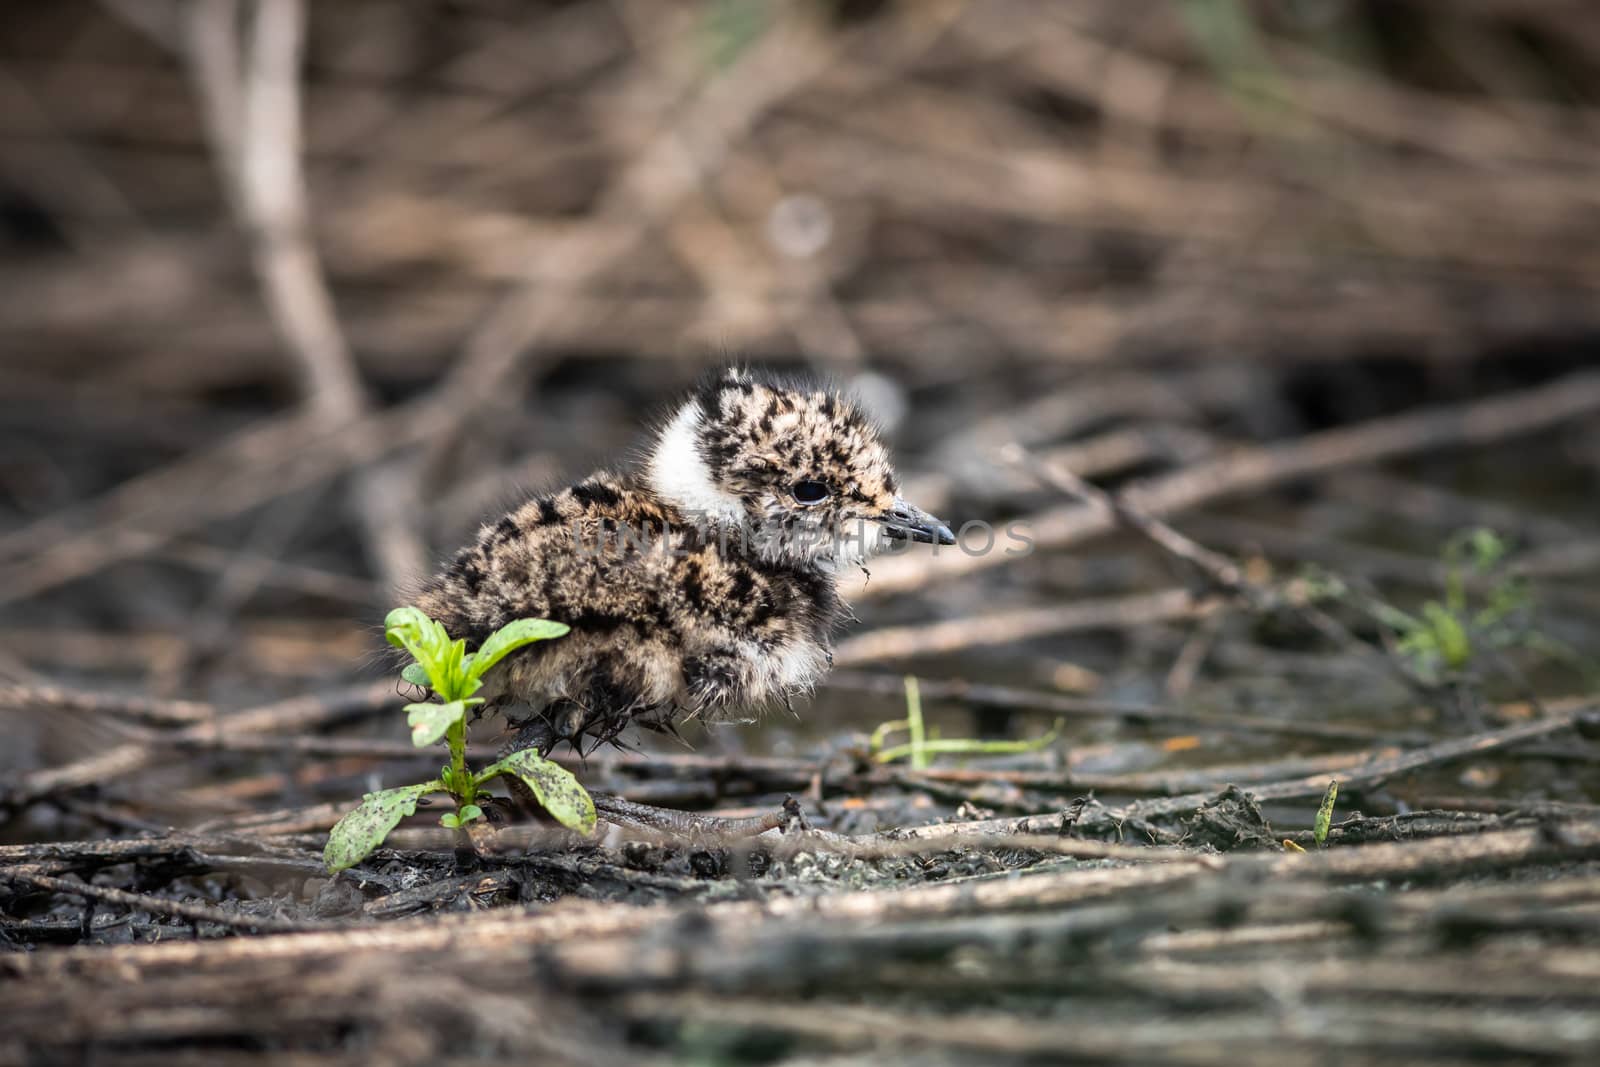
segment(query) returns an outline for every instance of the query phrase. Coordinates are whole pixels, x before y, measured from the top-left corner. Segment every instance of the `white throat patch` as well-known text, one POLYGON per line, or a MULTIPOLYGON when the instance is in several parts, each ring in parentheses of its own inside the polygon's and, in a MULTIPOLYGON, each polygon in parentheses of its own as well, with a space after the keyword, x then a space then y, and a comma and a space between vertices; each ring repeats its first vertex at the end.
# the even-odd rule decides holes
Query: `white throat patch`
POLYGON ((699 403, 691 401, 682 408, 663 431, 650 454, 647 469, 648 482, 659 497, 675 506, 689 517, 701 515, 714 519, 739 522, 744 514, 740 499, 715 485, 704 457, 698 447, 698 431, 703 415, 699 403))

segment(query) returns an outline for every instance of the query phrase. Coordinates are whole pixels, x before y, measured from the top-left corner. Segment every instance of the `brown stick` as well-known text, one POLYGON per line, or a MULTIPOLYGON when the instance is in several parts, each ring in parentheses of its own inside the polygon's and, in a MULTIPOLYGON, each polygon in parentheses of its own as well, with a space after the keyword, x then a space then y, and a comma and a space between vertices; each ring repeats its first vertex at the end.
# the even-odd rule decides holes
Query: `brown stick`
MULTIPOLYGON (((1440 742, 1396 755, 1377 756, 1336 776, 1344 789, 1374 785, 1404 772, 1445 764, 1568 729, 1594 702, 1584 697, 1547 703, 1550 714, 1547 718, 1440 742)), ((1166 817, 1191 812, 1213 799, 1212 793, 1200 792, 1174 797, 1137 802, 1122 809, 1087 811, 1077 817, 1078 827, 1112 828, 1124 820, 1166 817)), ((1050 832, 1059 828, 1064 813, 922 826, 899 831, 906 837, 933 838, 955 833, 970 832, 1013 834, 1050 832)), ((1252 786, 1246 791, 1259 800, 1312 799, 1324 794, 1329 775, 1319 770, 1311 774, 1252 786)))
POLYGON ((195 923, 209 923, 244 932, 268 931, 281 933, 306 931, 320 928, 321 924, 304 923, 268 916, 246 916, 229 913, 208 905, 185 903, 151 895, 137 893, 65 879, 37 872, 24 867, 0 868, 0 879, 54 893, 70 895, 176 917, 195 923))
MULTIPOLYGON (((390 681, 360 685, 328 693, 294 698, 215 719, 180 731, 176 737, 185 740, 202 740, 219 732, 258 733, 299 730, 374 711, 400 702, 390 681)), ((18 776, 0 794, 0 799, 11 805, 23 804, 56 791, 109 781, 146 767, 160 756, 163 746, 159 740, 121 745, 63 766, 32 771, 18 776)))
POLYGON ((833 663, 838 668, 882 661, 940 655, 968 648, 1008 644, 1041 636, 1093 629, 1124 629, 1152 623, 1203 618, 1217 610, 1218 604, 1194 598, 1186 589, 1169 590, 1077 602, 1060 606, 1004 611, 913 626, 879 628, 842 641, 834 648, 833 663))
POLYGON ((161 700, 138 696, 90 692, 53 685, 24 685, 0 684, 0 708, 23 712, 34 712, 46 710, 74 710, 129 719, 162 726, 187 725, 213 721, 217 709, 204 702, 177 700, 161 700))
MULTIPOLYGON (((1126 491, 1125 500, 1145 514, 1160 517, 1176 514, 1225 497, 1276 487, 1293 481, 1402 456, 1451 447, 1480 446, 1514 436, 1532 433, 1600 412, 1600 373, 1584 370, 1548 384, 1453 407, 1426 409, 1311 435, 1289 442, 1240 449, 1138 485, 1126 491)), ((947 550, 884 560, 874 566, 871 581, 853 593, 856 598, 880 596, 917 589, 930 582, 970 574, 1004 564, 1010 557, 999 551, 973 555, 947 550)), ((1029 530, 1037 549, 1062 548, 1111 531, 1116 525, 1115 516, 1100 510, 1072 507, 1044 512, 1017 523, 1029 530)))

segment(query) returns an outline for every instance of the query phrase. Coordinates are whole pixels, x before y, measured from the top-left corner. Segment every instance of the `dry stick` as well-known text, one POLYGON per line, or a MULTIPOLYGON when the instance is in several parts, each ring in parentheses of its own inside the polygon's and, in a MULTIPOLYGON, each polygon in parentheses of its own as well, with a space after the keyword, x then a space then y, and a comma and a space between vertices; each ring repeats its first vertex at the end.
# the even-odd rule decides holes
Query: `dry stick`
MULTIPOLYGON (((1520 1017, 1531 1002, 1558 1000, 1570 1005, 1581 1004, 1593 1014, 1600 988, 1591 955, 1546 944, 1529 949, 1504 949, 1479 966, 1464 966, 1452 954, 1440 953, 1429 958, 1408 960, 1347 958, 1298 960, 1295 970, 1296 987, 1320 1006, 1350 997, 1369 1002, 1409 1001, 1426 1011, 1445 997, 1459 1009, 1467 1004, 1520 1017), (1485 971, 1517 974, 1519 980, 1513 990, 1488 979, 1485 971)), ((1254 959, 1241 961, 1161 961, 1154 967, 1147 963, 1113 964, 1098 976, 1109 986, 1128 990, 1138 996, 1191 1001, 1197 988, 1207 990, 1208 997, 1252 1003, 1260 1000, 1263 981, 1262 961, 1254 959)), ((1514 920, 1498 925, 1501 932, 1541 932, 1552 938, 1594 936, 1595 925, 1573 916, 1546 916, 1536 921, 1514 920)), ((1584 1042, 1545 1036, 1523 1046, 1529 1053, 1542 1046, 1576 1048, 1584 1042)), ((1511 1031, 1495 1028, 1487 1035, 1493 1043, 1513 1047, 1525 1040, 1511 1031)), ((1410 1027, 1409 1037, 1422 1049, 1432 1044, 1432 1036, 1410 1027)), ((1447 916, 1431 931, 1446 936, 1456 932, 1447 916)), ((1472 918, 1472 925, 1487 934, 1497 924, 1472 918)), ((1600 1038, 1600 1027, 1591 1023, 1587 1038, 1600 1038)), ((1393 1047, 1388 1040, 1372 1039, 1373 1043, 1393 1047)))
MULTIPOLYGON (((1572 1013, 1550 1008, 1529 1020, 1527 1006, 1511 1011, 1395 1007, 1363 997, 1344 1003, 1332 996, 1316 1001, 1315 1024, 1304 1021, 1311 1009, 1290 1010, 1278 999, 1272 1012, 1259 1007, 1279 986, 1265 983, 1260 969, 1237 980, 1246 1006, 1213 1006, 1202 1015, 1158 1010, 1157 991, 1130 981, 1125 972, 1109 967, 1093 971, 1095 997, 1104 997, 1108 989, 1123 991, 1123 997, 1091 1018, 1051 1019, 968 1005, 976 979, 964 982, 946 970, 892 972, 904 992, 933 992, 938 1002, 960 992, 962 1007, 938 1009, 866 1006, 861 997, 835 994, 818 996, 731 994, 725 989, 629 992, 614 1002, 617 1014, 676 1027, 691 1025, 783 1035, 786 1046, 816 1051, 821 1062, 936 1062, 940 1063, 1055 1062, 1182 1064, 1191 1067, 1271 1067, 1288 1062, 1401 1062, 1458 1067, 1495 1055, 1523 1061, 1580 1061, 1600 1031, 1586 1022, 1564 1028, 1572 1013), (1478 1053, 1478 1058, 1440 1052, 1464 1046, 1478 1053)), ((1173 973, 1175 987, 1161 999, 1188 1006, 1205 994, 1208 972, 1197 968, 1188 984, 1173 973)), ((1062 985, 1088 976, 1081 970, 1052 976, 1042 984, 1059 998, 1062 985)), ((1431 973, 1460 968, 1458 963, 1439 963, 1431 973)), ((1546 983, 1568 993, 1576 982, 1546 983)), ((996 990, 978 984, 982 997, 994 997, 996 990)), ((1143 968, 1135 975, 1145 979, 1153 968, 1143 968)), ((779 982, 786 993, 793 982, 779 982)))
POLYGON ((326 924, 305 923, 268 916, 249 917, 229 913, 207 905, 184 903, 159 897, 63 879, 24 868, 0 868, 0 879, 58 894, 66 894, 185 919, 193 923, 210 923, 246 932, 263 931, 283 933, 307 931, 326 928, 326 924))
POLYGON ((900 54, 916 55, 926 48, 961 9, 950 5, 915 5, 883 25, 824 37, 806 18, 785 17, 743 52, 731 68, 708 82, 675 120, 664 125, 602 193, 589 225, 539 247, 518 272, 526 282, 501 301, 467 339, 461 359, 440 388, 458 416, 430 438, 429 454, 421 464, 426 471, 440 464, 472 416, 504 393, 523 368, 520 359, 529 346, 551 331, 581 298, 584 284, 633 250, 639 239, 700 188, 703 175, 714 171, 762 115, 828 70, 838 56, 866 44, 880 66, 891 69, 900 54))
MULTIPOLYGON (((1377 741, 1390 739, 1417 742, 1426 738, 1365 727, 1250 716, 1193 713, 1171 706, 1108 701, 949 679, 920 679, 921 691, 925 698, 954 700, 969 704, 1063 716, 1103 716, 1177 725, 1187 728, 1210 728, 1255 733, 1272 733, 1337 740, 1377 741)), ((903 680, 898 676, 842 671, 831 674, 825 682, 829 687, 847 688, 891 695, 903 693, 903 680)))
MULTIPOLYGON (((37 661, 78 671, 147 671, 152 665, 176 661, 184 643, 183 635, 169 632, 105 631, 62 628, 29 629, 21 627, 0 627, 0 646, 30 661, 37 661)), ((292 629, 280 629, 269 623, 247 627, 234 647, 267 674, 303 678, 308 657, 329 655, 338 647, 357 657, 370 649, 365 634, 348 628, 353 624, 333 622, 321 627, 305 620, 292 629)), ((43 676, 28 676, 25 670, 17 680, 47 682, 43 676)))
MULTIPOLYGON (((1288 759, 1262 764, 1212 766, 1173 771, 1120 774, 1081 773, 1067 769, 1049 771, 939 767, 912 774, 882 768, 826 767, 816 782, 830 788, 857 791, 891 783, 922 787, 1000 785, 1057 793, 1098 793, 1172 795, 1294 776, 1335 777, 1394 750, 1371 749, 1288 759)), ((686 786, 691 803, 713 802, 728 781, 744 783, 764 793, 803 789, 819 774, 815 761, 766 758, 753 765, 748 757, 733 759, 674 754, 576 758, 563 754, 556 759, 634 800, 654 798, 682 803, 686 786)), ((165 743, 186 750, 292 753, 309 757, 363 758, 408 761, 433 758, 404 742, 370 741, 350 738, 230 736, 212 739, 165 739, 165 743)), ((266 835, 329 827, 345 811, 332 803, 287 811, 257 812, 214 819, 202 827, 266 835)), ((227 787, 199 787, 171 797, 183 807, 213 808, 223 800, 281 793, 286 782, 284 773, 231 781, 227 787)), ((1194 716, 1190 728, 1230 729, 1257 735, 1279 724, 1254 720, 1215 720, 1194 716)), ((469 757, 491 760, 497 746, 470 746, 469 757)), ((767 810, 752 811, 752 817, 766 818, 767 810)), ((1309 732, 1285 727, 1293 736, 1309 732)), ((1376 732, 1357 739, 1376 740, 1376 732)), ((1118 715, 1134 710, 1117 706, 1118 715)))
MULTIPOLYGON (((949 850, 970 848, 991 851, 1031 851, 1064 858, 1115 860, 1130 863, 1167 863, 1180 861, 1205 867, 1216 866, 1212 856, 1181 848, 1150 845, 1132 845, 1051 834, 1024 834, 1000 836, 989 834, 958 835, 934 841, 902 840, 880 834, 866 837, 852 837, 814 829, 781 836, 766 833, 759 842, 785 852, 814 852, 836 854, 864 860, 928 855, 949 850)), ((682 847, 684 837, 715 836, 726 828, 715 824, 660 827, 650 822, 642 821, 618 825, 613 832, 619 840, 647 842, 682 847), (667 831, 666 835, 650 832, 658 829, 667 831)), ((541 849, 572 842, 570 832, 513 827, 499 831, 498 840, 506 846, 541 849)), ((450 839, 442 832, 436 834, 442 848, 450 839)), ((776 820, 769 814, 754 817, 776 824, 776 820)), ((741 829, 756 829, 752 820, 741 829)), ((763 830, 779 829, 778 825, 768 825, 763 830)))
MULTIPOLYGON (((1479 445, 1544 430, 1575 419, 1600 413, 1600 372, 1582 371, 1535 388, 1503 394, 1471 403, 1387 417, 1278 444, 1238 449, 1137 485, 1123 492, 1125 502, 1149 517, 1170 516, 1228 496, 1267 489, 1307 477, 1441 448, 1479 445)), ((903 592, 1004 564, 1010 558, 998 551, 974 555, 946 550, 879 561, 872 569, 872 580, 853 594, 857 599, 903 592)), ((1026 523, 1038 549, 1062 548, 1112 531, 1117 519, 1105 511, 1075 506, 1041 513, 1026 523)))
MULTIPOLYGON (((248 61, 241 64, 235 3, 197 4, 190 11, 190 59, 194 68, 208 128, 235 209, 250 236, 254 261, 273 320, 300 371, 304 398, 313 416, 326 425, 358 420, 367 410, 361 382, 340 327, 325 278, 309 236, 300 146, 300 64, 305 24, 304 0, 256 0, 248 61)), ((381 470, 363 474, 355 483, 366 542, 379 574, 391 585, 422 573, 427 566, 427 553, 413 526, 406 486, 381 470)))
MULTIPOLYGON (((320 851, 272 844, 244 834, 212 834, 168 831, 132 839, 81 841, 9 846, 0 846, 0 870, 15 867, 42 874, 91 871, 120 864, 158 861, 163 870, 208 871, 266 870, 270 872, 326 873, 320 851)), ((391 888, 391 880, 368 872, 351 871, 359 880, 391 888)))
MULTIPOLYGON (((1086 476, 1109 475, 1158 461, 1164 468, 1191 462, 1215 453, 1217 444, 1210 436, 1184 426, 1152 423, 1118 427, 1058 446, 1041 448, 1038 454, 1086 476)), ((1009 498, 1036 490, 1035 480, 1022 473, 998 469, 985 458, 997 447, 986 434, 963 435, 961 439, 974 441, 974 451, 957 452, 955 445, 945 442, 935 459, 940 472, 921 476, 915 493, 906 494, 933 510, 944 508, 953 489, 959 488, 962 497, 986 501, 1009 498)), ((1116 403, 1116 393, 1108 393, 1106 397, 1116 403)))
MULTIPOLYGON (((1580 715, 1596 705, 1586 697, 1547 703, 1551 713, 1548 718, 1448 740, 1391 756, 1377 756, 1338 775, 1342 790, 1375 785, 1404 772, 1455 762, 1570 728, 1580 715)), ((1150 801, 1141 801, 1116 810, 1084 811, 1075 822, 1080 827, 1108 828, 1127 820, 1168 817, 1193 811, 1216 798, 1208 791, 1150 801)), ((1057 830, 1066 812, 1052 814, 908 828, 899 832, 903 837, 936 838, 956 833, 1036 833, 1057 830)), ((1327 786, 1328 774, 1320 772, 1252 786, 1245 790, 1260 801, 1320 798, 1327 786)))
POLYGON ((1174 589, 1077 602, 1068 605, 996 612, 912 626, 878 628, 845 640, 834 648, 833 664, 837 667, 944 654, 969 648, 1009 644, 1036 637, 1092 629, 1129 629, 1152 623, 1205 618, 1220 606, 1214 601, 1198 600, 1186 589, 1174 589))
MULTIPOLYGON (((896 892, 854 891, 828 896, 694 905, 696 917, 720 931, 750 930, 761 919, 784 919, 822 924, 836 931, 867 924, 1018 912, 1025 916, 1090 902, 1128 900, 1132 894, 1179 888, 1192 892, 1223 891, 1264 878, 1282 878, 1312 886, 1387 877, 1418 877, 1487 867, 1497 869, 1555 859, 1578 859, 1600 853, 1600 826, 1577 823, 1552 834, 1539 830, 1497 831, 1471 837, 1343 848, 1329 853, 1286 856, 1231 855, 1128 868, 1053 869, 1010 877, 913 888, 896 892)), ((166 973, 285 959, 315 969, 318 960, 350 956, 351 952, 460 953, 464 959, 543 944, 592 945, 596 939, 648 936, 682 920, 683 908, 656 906, 620 910, 610 903, 560 905, 538 913, 500 911, 373 927, 232 942, 167 943, 112 949, 0 957, 0 973, 42 982, 89 964, 118 967, 118 974, 153 980, 166 973)))
POLYGON ((448 420, 449 410, 433 393, 414 402, 348 423, 330 426, 304 412, 274 417, 217 445, 117 487, 97 501, 42 520, 15 532, 11 544, 19 547, 41 542, 32 556, 0 567, 0 605, 11 603, 93 573, 113 563, 153 552, 183 533, 217 519, 232 517, 283 495, 322 482, 427 437, 448 420), (87 524, 75 528, 73 517, 87 524))
MULTIPOLYGON (((1354 789, 1379 784, 1401 773, 1477 756, 1529 740, 1544 737, 1570 727, 1582 716, 1597 706, 1592 698, 1574 698, 1545 704, 1548 716, 1533 721, 1444 741, 1392 756, 1380 757, 1341 775, 1341 787, 1354 789)), ((1268 784, 1250 791, 1261 799, 1286 799, 1319 796, 1326 787, 1325 775, 1311 775, 1301 779, 1268 784)))
POLYGON ((972 767, 935 767, 902 776, 911 781, 920 780, 970 786, 992 783, 1052 792, 1072 791, 1104 793, 1172 795, 1218 789, 1230 784, 1246 785, 1289 777, 1319 776, 1326 780, 1387 754, 1384 750, 1363 749, 1358 751, 1291 758, 1260 763, 1211 766, 1121 774, 1102 774, 1067 771, 1043 771, 991 769, 972 767))
POLYGON ((1260 600, 1265 593, 1246 581, 1242 569, 1229 558, 1213 551, 1184 536, 1169 525, 1131 506, 1121 494, 1106 493, 1083 479, 1066 466, 1034 455, 1017 442, 1002 446, 999 457, 1006 462, 1028 470, 1046 484, 1083 503, 1092 510, 1106 515, 1144 537, 1165 553, 1188 564, 1222 590, 1260 600))
POLYGON ((157 521, 174 511, 173 502, 203 492, 243 468, 264 467, 289 453, 297 439, 309 444, 310 420, 303 412, 271 418, 249 426, 226 439, 151 472, 134 477, 94 499, 62 509, 0 536, 0 559, 57 554, 88 529, 104 535, 135 520, 157 521))
POLYGON ((1512 504, 1475 496, 1384 473, 1369 471, 1352 471, 1338 476, 1329 487, 1330 493, 1341 498, 1348 498, 1387 515, 1402 516, 1414 522, 1436 526, 1451 533, 1470 525, 1488 526, 1520 540, 1531 538, 1547 542, 1572 541, 1584 535, 1582 526, 1532 510, 1523 504, 1512 504))
POLYGON ((162 558, 226 578, 236 568, 244 564, 252 570, 251 579, 262 585, 367 608, 376 601, 379 585, 374 581, 318 567, 262 555, 259 551, 223 549, 199 541, 187 542, 181 541, 169 545, 157 553, 162 558))
POLYGON ((615 1008, 628 1018, 682 1026, 685 1022, 779 1033, 801 1048, 819 1042, 826 1050, 852 1050, 859 1053, 891 1049, 898 1055, 958 1064, 961 1051, 980 1058, 972 1062, 1043 1059, 1096 1062, 1172 1062, 1163 1053, 1176 1046, 1186 1051, 1183 1062, 1203 1065, 1224 1062, 1207 1052, 1225 1039, 1233 1046, 1226 1063, 1248 1065, 1243 1048, 1276 1038, 1279 1057, 1299 1049, 1281 1033, 1282 1024, 1258 1014, 1248 1018, 1214 1013, 1204 1020, 1184 1020, 1182 1034, 1173 1032, 1172 1024, 1145 1019, 1135 1029, 1120 1021, 1114 1025, 1019 1018, 1016 1013, 966 1008, 938 1013, 863 1006, 858 999, 849 1003, 688 991, 632 992, 619 1000, 615 1008))
POLYGON ((1123 493, 1107 494, 1060 465, 1033 456, 1017 443, 1002 448, 1002 459, 1029 470, 1047 484, 1085 503, 1091 509, 1110 514, 1116 522, 1143 536, 1162 551, 1186 563, 1219 589, 1242 597, 1256 612, 1287 608, 1338 647, 1364 656, 1417 695, 1427 698, 1430 690, 1395 660, 1355 637, 1345 626, 1313 605, 1282 596, 1280 591, 1248 580, 1240 567, 1229 558, 1199 544, 1129 501, 1123 493))
POLYGON ((54 685, 20 685, 0 684, 0 708, 26 712, 49 710, 73 710, 124 718, 157 725, 186 725, 212 721, 217 711, 212 705, 202 702, 178 700, 160 700, 137 696, 128 696, 76 690, 54 685))
MULTIPOLYGON (((382 709, 400 702, 390 681, 348 687, 326 694, 298 697, 217 718, 207 723, 187 727, 174 736, 181 740, 203 739, 221 733, 263 733, 306 729, 382 709)), ((108 781, 142 769, 161 757, 166 739, 158 738, 150 742, 127 743, 67 765, 27 772, 0 788, 0 802, 12 805, 22 804, 57 791, 108 781)))

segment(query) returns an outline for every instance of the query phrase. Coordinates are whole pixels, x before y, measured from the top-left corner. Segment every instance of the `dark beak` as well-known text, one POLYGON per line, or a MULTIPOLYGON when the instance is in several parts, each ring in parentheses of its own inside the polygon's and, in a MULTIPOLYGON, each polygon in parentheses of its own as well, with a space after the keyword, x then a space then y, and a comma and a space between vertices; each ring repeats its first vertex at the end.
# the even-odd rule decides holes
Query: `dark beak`
POLYGON ((955 545, 956 535, 938 519, 902 499, 897 499, 891 511, 882 518, 885 536, 898 540, 908 539, 917 542, 948 545, 955 545))

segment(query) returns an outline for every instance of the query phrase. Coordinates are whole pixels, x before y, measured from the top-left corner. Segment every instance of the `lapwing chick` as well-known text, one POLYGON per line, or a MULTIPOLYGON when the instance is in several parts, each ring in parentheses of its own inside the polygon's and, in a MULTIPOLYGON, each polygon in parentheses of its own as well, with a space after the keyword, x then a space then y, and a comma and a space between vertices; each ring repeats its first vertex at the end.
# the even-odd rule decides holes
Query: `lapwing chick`
POLYGON ((572 630, 559 641, 539 642, 505 659, 486 679, 480 696, 514 716, 519 705, 531 710, 515 746, 548 749, 565 740, 577 749, 615 739, 629 724, 669 730, 682 718, 734 713, 788 700, 813 688, 831 665, 831 632, 848 612, 837 592, 837 576, 895 539, 954 545, 956 537, 943 523, 902 499, 888 453, 870 423, 846 400, 830 390, 770 382, 739 368, 713 377, 668 417, 635 470, 600 471, 561 491, 536 497, 490 524, 423 588, 415 603, 472 647, 510 620, 528 617, 562 621, 572 630))

